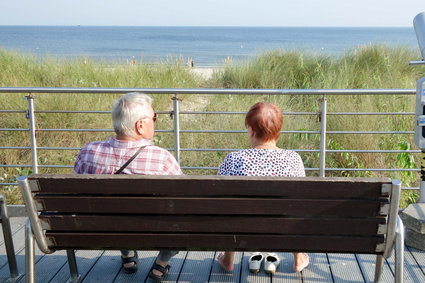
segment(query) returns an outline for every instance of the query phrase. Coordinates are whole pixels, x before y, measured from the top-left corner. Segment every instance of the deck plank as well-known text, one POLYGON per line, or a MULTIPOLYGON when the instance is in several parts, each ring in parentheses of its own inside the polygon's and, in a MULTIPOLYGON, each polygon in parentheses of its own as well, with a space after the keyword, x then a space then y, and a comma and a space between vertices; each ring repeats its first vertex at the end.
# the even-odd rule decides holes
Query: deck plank
MULTIPOLYGON (((16 239, 17 235, 17 234, 20 230, 24 230, 25 224, 25 219, 23 218, 11 218, 10 221, 15 251, 15 253, 19 252, 23 247, 24 249, 24 242, 22 241, 16 241, 19 239, 16 239)), ((0 268, 2 268, 6 265, 8 264, 7 259, 6 253, 6 249, 4 241, 2 225, 0 225, 0 268)))
POLYGON ((121 266, 120 251, 114 250, 110 251, 105 251, 84 279, 85 282, 101 282, 103 283, 112 282, 121 270, 121 266))
POLYGON ((409 250, 416 261, 418 265, 418 269, 419 267, 424 274, 425 274, 425 251, 424 251, 409 247, 405 247, 409 250))
POLYGON ((62 267, 67 266, 67 261, 66 250, 61 250, 47 256, 42 256, 36 265, 36 274, 37 282, 48 282, 54 278, 57 273, 62 267))
MULTIPOLYGON (((414 283, 419 282, 425 282, 425 275, 417 264, 416 261, 413 256, 409 249, 405 246, 404 267, 404 276, 403 278, 406 283, 410 282, 414 283)), ((391 257, 388 258, 388 262, 393 273, 394 273, 394 251, 391 256, 391 257)))
POLYGON ((301 272, 302 274, 303 282, 333 282, 333 281, 329 264, 326 254, 322 253, 318 253, 314 254, 313 253, 309 253, 310 258, 310 262, 309 267, 305 269, 301 272))
MULTIPOLYGON (((84 279, 88 273, 95 264, 100 258, 104 251, 97 250, 93 250, 88 251, 84 250, 79 250, 75 252, 77 261, 78 271, 82 279, 84 279)), ((59 282, 63 283, 67 281, 70 277, 70 273, 68 264, 66 258, 65 263, 55 276, 54 276, 50 282, 55 283, 59 283, 59 282)))
POLYGON ((208 282, 208 280, 212 265, 214 257, 214 252, 188 252, 187 254, 178 279, 178 282, 199 282, 201 283, 208 282))
MULTIPOLYGON (((367 282, 373 282, 374 278, 375 271, 376 255, 361 255, 357 254, 356 257, 359 263, 359 266, 365 278, 366 283, 367 282)), ((381 282, 393 282, 394 280, 394 276, 386 260, 384 260, 383 268, 381 278, 381 282)))
MULTIPOLYGON (((237 252, 235 258, 235 268, 233 272, 225 272, 218 264, 216 260, 217 252, 181 252, 171 259, 170 263, 172 267, 168 276, 163 282, 174 283, 180 282, 184 283, 188 282, 201 283, 205 282, 218 283, 224 282, 263 283, 340 282, 373 282, 375 263, 375 255, 331 254, 310 254, 310 265, 301 273, 292 272, 293 258, 291 253, 277 253, 282 260, 275 275, 265 274, 263 266, 259 274, 253 274, 249 272, 248 267, 249 252, 237 252)), ((77 263, 84 282, 148 282, 152 282, 146 277, 157 255, 157 251, 139 251, 139 271, 134 274, 126 274, 122 272, 120 256, 119 251, 87 251, 81 250, 76 252, 77 263)), ((37 282, 51 282, 55 283, 64 282, 69 278, 69 270, 65 251, 61 251, 48 255, 43 255, 36 247, 36 262, 37 282)), ((404 278, 405 282, 425 282, 425 251, 406 247, 405 254, 405 267, 404 278)), ((24 282, 25 245, 25 218, 11 218, 14 244, 20 276, 18 282, 24 282)), ((4 243, 0 242, 0 282, 4 282, 10 277, 4 243)), ((393 282, 394 256, 385 261, 381 282, 393 282)))
POLYGON ((243 256, 243 252, 237 252, 235 253, 234 262, 234 269, 232 272, 228 272, 223 269, 218 263, 217 260, 215 260, 220 252, 216 252, 213 257, 214 261, 212 262, 212 266, 211 273, 209 278, 209 282, 213 283, 220 282, 240 282, 241 269, 242 267, 241 261, 243 256))
POLYGON ((272 283, 302 283, 302 276, 300 272, 295 272, 293 271, 293 267, 294 261, 292 253, 278 253, 278 255, 281 261, 276 272, 272 277, 272 283))
POLYGON ((358 263, 354 254, 328 254, 328 257, 333 278, 335 283, 346 282, 359 283, 363 283, 365 282, 360 269, 358 263))
MULTIPOLYGON (((53 256, 56 254, 54 253, 49 255, 44 253, 40 251, 37 244, 34 241, 35 253, 35 267, 36 277, 38 278, 39 276, 42 277, 48 276, 48 274, 41 274, 45 272, 46 272, 46 268, 42 265, 38 265, 39 261, 43 262, 43 258, 53 256)), ((19 267, 22 263, 22 272, 23 276, 16 282, 21 283, 25 282, 25 273, 24 275, 25 269, 25 249, 24 249, 19 253, 24 256, 21 260, 20 259, 18 265, 19 267)), ((25 229, 23 229, 23 236, 22 234, 23 239, 22 242, 24 246, 25 244, 25 229)), ((52 269, 52 272, 56 273, 58 271, 52 269)), ((14 238, 14 243, 18 242, 17 241, 16 242, 14 238)), ((40 282, 44 282, 42 281, 37 281, 40 282)))
MULTIPOLYGON (((25 218, 10 218, 10 222, 12 226, 13 239, 15 252, 19 275, 18 279, 23 276, 24 270, 25 255, 24 251, 25 245, 25 218)), ((9 267, 7 263, 7 257, 5 249, 0 249, 0 257, 4 261, 0 269, 0 282, 4 282, 6 280, 10 278, 10 274, 9 267)), ((2 240, 4 238, 1 236, 2 240)))

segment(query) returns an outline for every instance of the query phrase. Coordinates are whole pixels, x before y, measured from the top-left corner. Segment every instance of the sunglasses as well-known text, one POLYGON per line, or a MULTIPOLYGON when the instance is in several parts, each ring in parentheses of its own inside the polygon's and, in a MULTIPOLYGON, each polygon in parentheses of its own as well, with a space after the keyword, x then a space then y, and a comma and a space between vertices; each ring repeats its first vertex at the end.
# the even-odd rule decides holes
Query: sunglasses
POLYGON ((145 117, 140 119, 152 119, 154 123, 155 123, 158 117, 158 115, 155 111, 153 117, 145 117))

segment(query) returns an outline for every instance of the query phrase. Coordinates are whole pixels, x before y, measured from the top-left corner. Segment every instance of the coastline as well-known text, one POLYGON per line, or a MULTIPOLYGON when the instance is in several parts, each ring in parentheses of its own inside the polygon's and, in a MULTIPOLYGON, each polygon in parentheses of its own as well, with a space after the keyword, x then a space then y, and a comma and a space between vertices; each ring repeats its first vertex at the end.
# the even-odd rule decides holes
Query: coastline
POLYGON ((253 27, 147 27, 81 26, 77 27, 67 26, 0 26, 0 49, 33 56, 39 59, 79 60, 86 58, 95 62, 116 63, 123 64, 132 62, 147 64, 166 64, 178 61, 182 64, 186 64, 187 60, 193 59, 195 67, 210 67, 223 66, 228 57, 235 62, 242 62, 274 50, 296 51, 308 54, 314 54, 337 58, 349 51, 355 49, 359 46, 366 46, 376 44, 392 46, 406 46, 417 51, 417 41, 413 28, 336 28, 324 27, 319 28, 299 27, 273 27, 269 28, 253 27))

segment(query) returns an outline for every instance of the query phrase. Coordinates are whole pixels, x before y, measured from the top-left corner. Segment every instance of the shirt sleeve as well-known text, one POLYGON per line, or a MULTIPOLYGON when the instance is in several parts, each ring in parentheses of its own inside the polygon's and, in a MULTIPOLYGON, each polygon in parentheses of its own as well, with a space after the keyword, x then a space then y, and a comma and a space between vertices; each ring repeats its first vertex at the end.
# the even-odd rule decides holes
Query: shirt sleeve
POLYGON ((295 166, 294 167, 294 176, 292 177, 305 177, 305 170, 303 162, 299 154, 295 152, 294 153, 294 158, 296 162, 295 166))
POLYGON ((175 158, 171 153, 167 152, 168 153, 165 160, 164 164, 164 168, 165 174, 170 175, 183 175, 183 173, 180 167, 175 158))
POLYGON ((85 162, 83 159, 83 155, 85 154, 87 145, 81 149, 76 158, 76 160, 74 164, 74 174, 85 174, 85 162))
POLYGON ((229 153, 225 158, 220 166, 217 174, 220 175, 231 175, 231 174, 233 167, 233 154, 231 153, 229 153))

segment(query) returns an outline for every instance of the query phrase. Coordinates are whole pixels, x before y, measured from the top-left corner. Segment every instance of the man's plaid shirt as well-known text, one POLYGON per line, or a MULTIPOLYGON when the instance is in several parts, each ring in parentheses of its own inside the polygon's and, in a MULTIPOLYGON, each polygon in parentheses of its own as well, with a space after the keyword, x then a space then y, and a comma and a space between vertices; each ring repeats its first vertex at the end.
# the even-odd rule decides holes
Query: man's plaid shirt
POLYGON ((148 145, 139 154, 124 170, 122 174, 162 175, 181 175, 182 172, 174 156, 166 150, 156 146, 152 145, 151 141, 143 139, 135 141, 120 141, 112 137, 106 141, 100 142, 93 142, 88 144, 83 147, 77 157, 74 167, 74 173, 79 174, 113 174, 126 162, 130 159, 141 146, 148 145))

